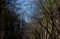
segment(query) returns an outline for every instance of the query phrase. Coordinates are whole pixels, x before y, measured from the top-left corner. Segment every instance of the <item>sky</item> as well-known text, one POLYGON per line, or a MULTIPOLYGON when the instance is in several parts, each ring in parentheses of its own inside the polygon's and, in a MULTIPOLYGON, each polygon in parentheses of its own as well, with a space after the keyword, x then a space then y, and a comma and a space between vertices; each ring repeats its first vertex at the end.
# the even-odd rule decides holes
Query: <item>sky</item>
MULTIPOLYGON (((8 8, 13 10, 14 9, 16 13, 17 11, 17 14, 20 14, 20 21, 22 18, 27 22, 28 22, 32 21, 31 17, 33 17, 35 13, 40 12, 39 9, 40 11, 40 9, 36 7, 36 5, 38 2, 38 0, 17 0, 14 6, 13 2, 14 3, 15 0, 12 0, 11 2, 13 5, 12 6, 9 4, 8 3, 7 7, 10 7, 8 8), (23 18, 22 16, 23 14, 23 18)), ((42 1, 42 3, 43 3, 43 2, 42 1)))
MULTIPOLYGON (((31 17, 29 16, 33 16, 34 13, 38 11, 37 10, 36 6, 37 0, 17 0, 16 4, 18 4, 15 6, 22 8, 18 11, 17 12, 22 14, 26 22, 30 22, 31 21, 31 17), (33 6, 30 5, 31 3, 32 5, 33 6), (20 3, 22 4, 19 4, 20 3), (32 14, 32 12, 33 12, 33 13, 32 14), (24 14, 23 15, 23 13, 24 13, 24 14)), ((21 18, 22 18, 22 17, 21 16, 21 18)))

